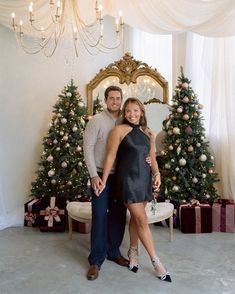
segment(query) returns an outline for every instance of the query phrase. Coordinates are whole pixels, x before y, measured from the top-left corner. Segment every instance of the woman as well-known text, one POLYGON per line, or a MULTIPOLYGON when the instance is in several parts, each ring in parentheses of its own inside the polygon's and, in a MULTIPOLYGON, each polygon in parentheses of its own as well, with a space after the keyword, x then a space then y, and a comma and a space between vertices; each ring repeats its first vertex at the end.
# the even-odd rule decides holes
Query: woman
POLYGON ((149 228, 145 208, 147 202, 152 200, 152 185, 154 190, 158 190, 161 182, 157 163, 155 157, 154 143, 155 144, 154 136, 151 130, 147 128, 147 123, 145 111, 143 104, 136 98, 128 98, 125 102, 123 108, 123 123, 113 128, 110 133, 107 144, 107 150, 102 179, 104 187, 110 171, 113 164, 116 158, 116 169, 118 197, 121 197, 129 211, 131 216, 129 229, 130 235, 130 248, 128 252, 129 262, 129 269, 136 273, 138 269, 137 254, 138 237, 139 238, 150 256, 151 261, 159 279, 166 281, 171 282, 170 274, 166 270, 160 261, 155 251, 151 232, 149 228), (151 160, 151 167, 147 164, 145 159, 150 154, 151 160))

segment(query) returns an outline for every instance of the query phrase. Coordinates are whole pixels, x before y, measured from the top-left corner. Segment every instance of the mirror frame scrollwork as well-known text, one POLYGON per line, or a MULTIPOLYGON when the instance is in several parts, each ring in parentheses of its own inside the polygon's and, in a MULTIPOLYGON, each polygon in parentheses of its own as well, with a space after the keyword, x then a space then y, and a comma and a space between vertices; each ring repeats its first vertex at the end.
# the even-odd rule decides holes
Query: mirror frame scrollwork
POLYGON ((168 83, 166 79, 155 69, 149 66, 145 63, 141 61, 136 60, 132 57, 130 53, 126 53, 123 58, 110 64, 105 68, 100 70, 98 74, 87 84, 87 101, 88 113, 92 115, 93 113, 93 90, 105 79, 112 76, 118 78, 120 84, 125 84, 130 85, 130 83, 137 84, 137 78, 141 76, 148 76, 152 78, 161 86, 163 90, 163 95, 162 100, 163 104, 168 102, 168 83))

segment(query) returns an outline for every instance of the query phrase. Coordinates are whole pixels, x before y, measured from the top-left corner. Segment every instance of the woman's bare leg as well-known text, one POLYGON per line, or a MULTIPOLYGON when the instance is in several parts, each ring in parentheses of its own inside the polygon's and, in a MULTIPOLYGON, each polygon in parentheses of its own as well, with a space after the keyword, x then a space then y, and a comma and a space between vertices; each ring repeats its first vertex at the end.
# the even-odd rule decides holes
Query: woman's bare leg
MULTIPOLYGON (((151 260, 159 260, 157 256, 156 250, 155 250, 152 236, 148 223, 145 208, 145 203, 134 203, 130 204, 127 204, 127 207, 130 212, 131 216, 133 219, 132 229, 130 230, 130 234, 134 233, 133 234, 133 236, 130 236, 130 240, 136 240, 136 239, 135 235, 137 231, 137 236, 138 236, 149 255, 151 260)), ((166 270, 163 265, 159 262, 156 269, 156 266, 155 269, 157 271, 158 275, 162 275, 166 273, 166 270)))

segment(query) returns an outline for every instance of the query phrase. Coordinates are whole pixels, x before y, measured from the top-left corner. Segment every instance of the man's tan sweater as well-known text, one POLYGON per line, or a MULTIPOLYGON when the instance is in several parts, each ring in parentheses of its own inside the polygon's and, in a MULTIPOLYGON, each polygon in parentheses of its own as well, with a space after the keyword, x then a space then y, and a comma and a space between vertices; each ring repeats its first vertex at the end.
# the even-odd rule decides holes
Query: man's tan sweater
MULTIPOLYGON (((100 113, 95 115, 88 123, 85 130, 83 147, 85 160, 89 173, 91 178, 98 175, 97 172, 102 172, 103 170, 104 163, 106 152, 106 145, 109 133, 112 128, 120 122, 120 118, 116 118, 111 115, 107 109, 106 109, 100 113)), ((111 173, 114 173, 114 168, 112 168, 111 173)))

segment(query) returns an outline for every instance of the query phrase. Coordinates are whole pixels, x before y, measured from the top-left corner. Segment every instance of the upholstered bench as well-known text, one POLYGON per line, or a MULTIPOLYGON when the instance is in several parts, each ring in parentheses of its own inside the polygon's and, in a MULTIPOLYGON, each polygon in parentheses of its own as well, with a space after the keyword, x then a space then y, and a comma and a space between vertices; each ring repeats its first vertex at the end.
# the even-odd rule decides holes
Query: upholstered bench
MULTIPOLYGON (((173 212, 174 208, 173 204, 166 202, 158 202, 155 207, 155 211, 152 210, 152 204, 150 203, 147 204, 146 209, 149 224, 162 221, 168 219, 169 219, 169 240, 172 241, 173 239, 173 212)), ((67 204, 68 218, 68 223, 69 229, 68 238, 72 240, 72 219, 85 223, 91 223, 92 216, 91 209, 91 203, 89 202, 71 202, 67 204)), ((130 216, 129 211, 127 214, 127 220, 129 223, 130 216)))

